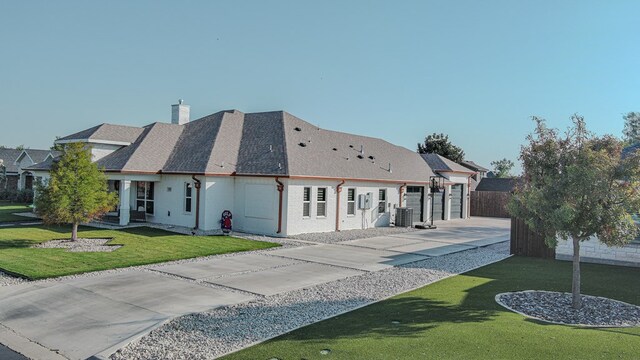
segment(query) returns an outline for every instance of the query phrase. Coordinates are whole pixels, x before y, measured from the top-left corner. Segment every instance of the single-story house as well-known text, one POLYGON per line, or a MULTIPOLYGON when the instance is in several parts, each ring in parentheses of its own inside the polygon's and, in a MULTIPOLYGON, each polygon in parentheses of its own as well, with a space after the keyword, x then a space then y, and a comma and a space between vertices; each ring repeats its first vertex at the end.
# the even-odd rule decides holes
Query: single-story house
MULTIPOLYGON (((232 211, 234 230, 277 236, 285 236, 308 232, 323 232, 386 226, 395 224, 395 208, 411 205, 417 208, 423 222, 429 202, 423 200, 432 177, 446 179, 449 193, 464 198, 463 191, 453 189, 458 180, 466 184, 470 171, 462 173, 441 168, 435 173, 416 152, 379 139, 323 129, 283 111, 246 113, 236 110, 221 111, 189 122, 189 106, 181 102, 172 106, 172 123, 157 122, 143 127, 102 124, 56 140, 57 144, 79 142, 87 144, 96 163, 105 170, 111 190, 119 193, 119 206, 114 215, 119 224, 126 225, 142 212, 148 221, 210 231, 219 229, 222 211, 232 211)), ((28 168, 45 180, 54 158, 28 168)), ((443 218, 466 217, 466 211, 458 209, 443 218)), ((445 208, 451 209, 456 200, 449 200, 445 208)))
POLYGON ((59 152, 50 150, 26 149, 0 148, 0 159, 3 159, 3 164, 6 168, 6 183, 0 183, 0 191, 5 191, 13 192, 25 189, 30 190, 33 188, 33 174, 26 169, 31 166, 53 158, 59 155, 59 152))

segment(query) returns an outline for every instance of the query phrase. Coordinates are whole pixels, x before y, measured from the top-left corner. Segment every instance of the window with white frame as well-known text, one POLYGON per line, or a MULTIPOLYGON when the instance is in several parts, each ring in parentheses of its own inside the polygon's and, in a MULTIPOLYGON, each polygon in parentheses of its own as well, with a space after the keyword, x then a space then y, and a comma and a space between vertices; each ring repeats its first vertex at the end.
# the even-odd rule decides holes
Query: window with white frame
POLYGON ((191 213, 192 211, 193 188, 193 185, 190 181, 185 183, 184 192, 184 212, 187 213, 191 213))
POLYGON ((309 187, 304 187, 303 192, 303 217, 310 217, 311 201, 311 188, 309 187))
POLYGON ((326 217, 326 202, 327 188, 318 188, 317 199, 317 211, 316 216, 319 217, 326 217))
POLYGON ((347 191, 347 215, 355 215, 356 211, 356 189, 354 188, 349 188, 347 191))
POLYGON ((387 190, 385 189, 379 189, 378 206, 378 213, 381 214, 386 212, 387 206, 387 190))
POLYGON ((140 211, 144 211, 148 214, 153 215, 154 213, 154 182, 149 182, 137 181, 136 202, 136 210, 140 211))

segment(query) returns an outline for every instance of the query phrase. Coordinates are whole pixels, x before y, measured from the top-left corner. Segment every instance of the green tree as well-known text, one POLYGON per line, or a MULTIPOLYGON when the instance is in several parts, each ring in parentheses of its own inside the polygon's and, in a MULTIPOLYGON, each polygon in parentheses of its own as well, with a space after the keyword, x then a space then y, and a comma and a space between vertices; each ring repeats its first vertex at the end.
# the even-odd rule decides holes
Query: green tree
POLYGON ((434 133, 426 137, 423 144, 418 143, 418 153, 423 154, 437 154, 456 162, 460 162, 464 160, 464 151, 459 147, 452 144, 449 140, 448 135, 434 133))
POLYGON ((14 149, 21 151, 25 150, 26 149, 28 148, 24 147, 26 146, 22 144, 15 147, 17 148, 14 149))
POLYGON ((640 112, 630 112, 623 116, 624 122, 624 126, 623 133, 625 141, 630 145, 635 144, 640 142, 640 112))
POLYGON ((511 171, 514 166, 514 163, 510 160, 503 158, 502 160, 492 161, 491 164, 494 168, 494 172, 498 178, 505 178, 512 177, 511 171))
POLYGON ((580 243, 595 236, 607 246, 622 246, 635 238, 638 229, 631 216, 640 209, 640 152, 625 157, 621 157, 622 142, 611 135, 595 136, 588 132, 583 118, 575 114, 572 118, 573 124, 563 136, 557 130, 546 127, 544 119, 533 117, 536 124, 535 131, 527 137, 527 143, 522 147, 520 155, 524 172, 523 183, 519 184, 508 206, 509 211, 513 216, 523 219, 531 229, 544 236, 547 246, 556 247, 558 239, 571 240, 573 244, 572 306, 577 309, 581 307, 580 286, 580 243))
POLYGON ((106 175, 91 160, 91 153, 80 143, 73 143, 64 146, 62 155, 58 161, 54 162, 50 174, 50 179, 46 185, 40 183, 36 184, 36 197, 35 202, 36 210, 46 224, 59 224, 68 223, 72 224, 72 240, 77 240, 77 230, 80 223, 92 221, 101 217, 118 203, 116 194, 108 191, 106 175))

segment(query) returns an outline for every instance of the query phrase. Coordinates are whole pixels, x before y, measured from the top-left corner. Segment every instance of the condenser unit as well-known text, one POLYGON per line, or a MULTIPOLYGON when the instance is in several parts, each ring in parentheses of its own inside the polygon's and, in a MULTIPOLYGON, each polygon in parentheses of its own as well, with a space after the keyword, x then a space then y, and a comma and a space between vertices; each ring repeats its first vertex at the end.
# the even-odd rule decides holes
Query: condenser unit
POLYGON ((413 224, 413 208, 399 207, 397 209, 396 207, 395 226, 398 227, 411 227, 413 224))

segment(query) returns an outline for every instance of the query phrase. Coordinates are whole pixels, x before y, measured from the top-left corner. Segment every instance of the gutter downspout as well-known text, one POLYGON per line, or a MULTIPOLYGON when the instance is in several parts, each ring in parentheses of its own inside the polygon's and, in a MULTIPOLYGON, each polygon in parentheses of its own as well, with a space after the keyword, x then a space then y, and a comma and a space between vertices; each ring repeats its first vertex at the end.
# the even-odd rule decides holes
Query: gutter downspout
POLYGON ((406 189, 407 183, 404 183, 404 184, 400 186, 399 193, 399 207, 402 207, 403 197, 405 187, 406 189))
POLYGON ((335 227, 336 231, 340 231, 340 195, 342 190, 342 186, 346 183, 344 179, 336 186, 337 197, 336 206, 336 220, 335 227))
POLYGON ((278 185, 277 184, 277 189, 279 193, 279 197, 278 216, 278 223, 277 234, 280 234, 282 230, 282 219, 283 199, 283 195, 284 185, 280 180, 279 182, 279 177, 275 177, 275 181, 278 185))
POLYGON ((195 175, 192 175, 192 179, 194 180, 195 184, 194 183, 196 190, 196 209, 195 228, 193 229, 199 229, 199 225, 200 205, 200 197, 201 181, 196 178, 195 175))

